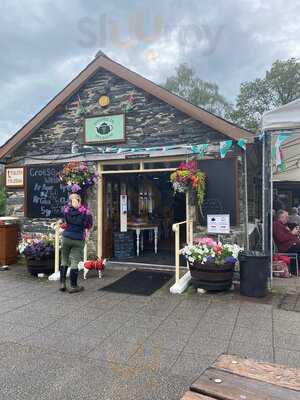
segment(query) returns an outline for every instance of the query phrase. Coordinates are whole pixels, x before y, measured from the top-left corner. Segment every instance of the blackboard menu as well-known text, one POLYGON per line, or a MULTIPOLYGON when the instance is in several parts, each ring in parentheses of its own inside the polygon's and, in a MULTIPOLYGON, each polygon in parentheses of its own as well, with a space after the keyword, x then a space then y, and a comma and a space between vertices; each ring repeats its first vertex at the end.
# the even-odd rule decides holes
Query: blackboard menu
POLYGON ((63 167, 63 165, 45 165, 41 166, 33 166, 27 168, 27 189, 26 193, 27 209, 27 217, 34 218, 55 218, 60 217, 64 206, 68 201, 68 192, 65 186, 58 180, 58 173, 63 167))
POLYGON ((227 159, 223 160, 204 160, 198 161, 198 168, 206 174, 207 178, 206 183, 205 196, 202 208, 205 220, 202 222, 206 223, 206 218, 208 214, 230 214, 230 224, 234 226, 237 222, 237 200, 236 202, 237 192, 236 159, 227 159))

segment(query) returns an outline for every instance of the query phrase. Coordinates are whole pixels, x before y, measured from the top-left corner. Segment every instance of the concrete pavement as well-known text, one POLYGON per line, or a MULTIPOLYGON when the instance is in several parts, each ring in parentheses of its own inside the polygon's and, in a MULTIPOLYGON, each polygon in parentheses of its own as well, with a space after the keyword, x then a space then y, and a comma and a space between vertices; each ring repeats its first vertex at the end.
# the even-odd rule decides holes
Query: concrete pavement
MULTIPOLYGON (((71 295, 58 292, 58 283, 30 277, 23 266, 16 267, 0 273, 0 399, 11 400, 78 399, 82 400, 99 399, 109 400, 120 399, 178 399, 187 389, 190 383, 222 353, 227 353, 250 357, 263 361, 282 363, 292 367, 300 367, 300 313, 278 309, 282 290, 282 281, 276 287, 277 294, 261 300, 250 301, 233 293, 210 295, 188 294, 180 295, 169 295, 167 286, 148 297, 110 293, 97 290, 128 272, 107 269, 103 281, 91 275, 83 284, 87 288, 84 292, 71 295)), ((298 291, 298 281, 289 281, 293 291, 298 291)))

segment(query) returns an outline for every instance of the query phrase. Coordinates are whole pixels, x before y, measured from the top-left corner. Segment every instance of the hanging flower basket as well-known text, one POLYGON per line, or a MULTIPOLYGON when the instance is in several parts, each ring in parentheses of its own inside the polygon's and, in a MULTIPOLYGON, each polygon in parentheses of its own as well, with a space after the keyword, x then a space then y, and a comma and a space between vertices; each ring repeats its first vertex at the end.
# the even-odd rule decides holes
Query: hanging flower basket
POLYGON ((59 174, 59 178, 62 183, 66 185, 68 190, 73 193, 77 193, 82 192, 91 187, 98 181, 98 174, 94 168, 90 168, 86 162, 72 161, 65 165, 63 169, 59 174))
POLYGON ((201 171, 197 169, 196 161, 192 160, 192 161, 185 163, 181 163, 176 171, 171 174, 170 179, 173 185, 174 192, 185 193, 189 191, 195 191, 196 193, 199 207, 201 208, 203 202, 205 191, 205 174, 201 171))

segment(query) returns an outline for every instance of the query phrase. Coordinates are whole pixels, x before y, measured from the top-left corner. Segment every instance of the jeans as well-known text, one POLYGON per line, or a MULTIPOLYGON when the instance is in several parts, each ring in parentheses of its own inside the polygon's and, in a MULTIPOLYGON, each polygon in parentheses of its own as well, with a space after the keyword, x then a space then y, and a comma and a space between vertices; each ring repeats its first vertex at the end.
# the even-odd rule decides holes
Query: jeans
POLYGON ((62 244, 61 255, 62 259, 61 261, 61 265, 70 267, 72 269, 77 269, 78 267, 78 263, 83 260, 83 251, 85 244, 85 242, 80 240, 74 240, 69 238, 63 237, 62 240, 62 244))

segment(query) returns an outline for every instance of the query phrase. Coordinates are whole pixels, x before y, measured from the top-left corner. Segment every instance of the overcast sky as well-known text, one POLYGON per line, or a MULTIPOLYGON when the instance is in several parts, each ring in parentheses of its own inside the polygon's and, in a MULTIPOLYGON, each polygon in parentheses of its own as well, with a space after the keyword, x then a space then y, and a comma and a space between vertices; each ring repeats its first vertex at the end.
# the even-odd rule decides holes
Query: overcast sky
POLYGON ((0 79, 1 92, 0 113, 0 146, 24 124, 93 59, 96 52, 100 49, 113 59, 157 83, 163 82, 167 76, 172 75, 179 64, 183 62, 190 64, 201 78, 218 84, 223 95, 233 102, 239 90, 240 82, 263 76, 274 60, 300 56, 300 0, 292 0, 110 0, 106 2, 98 0, 1 0, 0 27, 1 48, 0 79))

